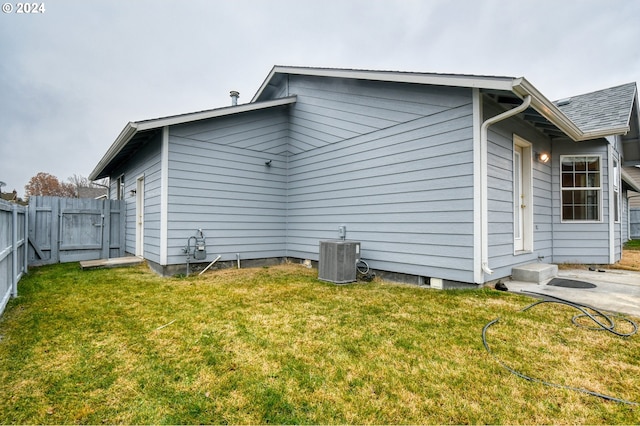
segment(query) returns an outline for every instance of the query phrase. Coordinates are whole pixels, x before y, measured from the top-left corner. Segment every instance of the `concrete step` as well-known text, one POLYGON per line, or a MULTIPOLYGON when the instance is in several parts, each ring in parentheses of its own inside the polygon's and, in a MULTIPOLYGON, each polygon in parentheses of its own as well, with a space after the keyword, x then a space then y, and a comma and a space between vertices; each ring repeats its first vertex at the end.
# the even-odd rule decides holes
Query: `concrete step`
POLYGON ((530 282, 540 284, 548 280, 557 276, 558 270, 558 265, 541 263, 530 263, 532 264, 523 265, 512 268, 512 280, 517 281, 530 282))

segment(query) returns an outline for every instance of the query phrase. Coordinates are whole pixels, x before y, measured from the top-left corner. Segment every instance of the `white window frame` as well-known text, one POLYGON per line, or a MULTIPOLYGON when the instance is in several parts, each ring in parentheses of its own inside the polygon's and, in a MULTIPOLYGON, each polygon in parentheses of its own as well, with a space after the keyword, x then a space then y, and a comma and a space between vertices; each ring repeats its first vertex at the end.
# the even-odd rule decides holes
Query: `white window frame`
POLYGON ((514 194, 513 219, 514 245, 514 255, 533 253, 534 247, 534 221, 533 176, 533 144, 514 133, 513 138, 513 154, 514 168, 512 177, 514 194), (516 186, 516 172, 515 168, 516 154, 517 147, 520 147, 522 151, 522 159, 521 182, 524 198, 516 202, 515 195, 519 190, 516 186), (519 213, 521 203, 527 206, 526 210, 522 213, 522 235, 519 236, 522 240, 522 250, 515 250, 515 236, 518 232, 516 229, 517 224, 516 217, 519 213))
POLYGON ((559 174, 560 196, 560 215, 561 223, 603 223, 603 166, 602 155, 598 154, 586 154, 560 155, 559 174), (563 175, 562 165, 565 159, 587 158, 590 157, 594 157, 598 158, 599 166, 599 187, 569 187, 565 188, 563 185, 563 175), (587 219, 583 220, 579 219, 564 219, 563 212, 564 209, 563 204, 563 190, 580 191, 594 190, 598 192, 598 220, 587 219))
POLYGON ((123 200, 125 197, 125 185, 124 174, 122 174, 117 178, 116 183, 116 200, 123 200))

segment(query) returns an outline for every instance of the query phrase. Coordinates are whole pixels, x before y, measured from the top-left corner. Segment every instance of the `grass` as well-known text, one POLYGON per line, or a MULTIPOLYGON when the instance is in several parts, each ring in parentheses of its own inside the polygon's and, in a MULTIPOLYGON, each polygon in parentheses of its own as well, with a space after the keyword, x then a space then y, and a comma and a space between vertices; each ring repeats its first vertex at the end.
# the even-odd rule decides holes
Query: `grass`
POLYGON ((546 304, 525 312, 520 312, 532 299, 487 289, 468 291, 443 291, 379 282, 338 286, 316 280, 317 272, 295 264, 253 269, 215 271, 199 277, 162 279, 142 267, 108 270, 81 271, 75 263, 35 268, 20 282, 20 297, 11 301, 0 323, 0 423, 23 424, 119 423, 136 424, 268 423, 289 424, 429 424, 508 423, 515 424, 638 423, 640 407, 612 402, 584 394, 525 381, 507 372, 484 349, 480 332, 491 319, 502 318, 487 334, 494 354, 508 364, 546 381, 587 388, 627 400, 640 400, 640 336, 625 338, 573 326, 568 309, 546 304))
POLYGON ((627 241, 624 245, 624 249, 627 250, 640 250, 640 239, 634 239, 636 240, 631 240, 627 241))

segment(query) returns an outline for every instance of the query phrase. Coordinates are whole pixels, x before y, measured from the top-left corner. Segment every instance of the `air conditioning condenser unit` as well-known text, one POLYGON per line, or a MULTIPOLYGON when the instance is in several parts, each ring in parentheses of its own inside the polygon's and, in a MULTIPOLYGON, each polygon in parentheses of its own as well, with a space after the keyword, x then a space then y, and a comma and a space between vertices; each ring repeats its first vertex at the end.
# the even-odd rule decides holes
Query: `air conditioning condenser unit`
POLYGON ((357 280, 357 274, 356 265, 360 258, 360 242, 345 240, 327 240, 325 241, 320 241, 319 253, 318 278, 321 280, 339 284, 354 282, 357 280))

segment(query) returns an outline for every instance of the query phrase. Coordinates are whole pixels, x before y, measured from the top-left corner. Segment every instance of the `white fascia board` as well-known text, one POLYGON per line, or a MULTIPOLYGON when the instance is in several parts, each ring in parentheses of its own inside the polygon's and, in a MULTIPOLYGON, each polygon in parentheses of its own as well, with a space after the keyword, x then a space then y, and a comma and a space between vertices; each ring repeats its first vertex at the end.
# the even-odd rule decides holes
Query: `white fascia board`
POLYGON ((270 82, 277 71, 276 70, 283 67, 275 66, 274 66, 269 73, 250 102, 253 103, 258 99, 259 95, 263 92, 270 82))
POLYGON ((138 132, 155 129, 178 124, 230 115, 295 103, 297 99, 295 95, 270 101, 256 103, 252 103, 198 112, 142 121, 136 122, 129 122, 122 131, 108 150, 88 178, 93 181, 138 132))
POLYGON ((246 112, 253 111, 295 103, 296 101, 296 96, 292 96, 258 103, 251 103, 198 112, 138 122, 138 131, 148 130, 167 126, 214 118, 246 112))
POLYGON ((252 102, 259 98, 275 74, 287 74, 364 80, 409 83, 442 86, 475 88, 510 91, 514 80, 512 77, 501 77, 447 74, 402 72, 398 71, 383 71, 336 69, 314 68, 295 67, 275 66, 254 96, 252 102))
POLYGON ((513 92, 522 97, 530 95, 532 99, 531 106, 548 120, 556 126, 575 141, 580 140, 583 133, 576 125, 536 88, 523 77, 515 81, 512 90, 513 92))
POLYGON ((135 134, 137 131, 137 124, 133 122, 129 122, 124 128, 91 173, 88 178, 91 181, 95 180, 97 177, 108 164, 124 147, 135 134))

